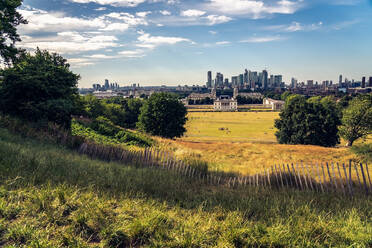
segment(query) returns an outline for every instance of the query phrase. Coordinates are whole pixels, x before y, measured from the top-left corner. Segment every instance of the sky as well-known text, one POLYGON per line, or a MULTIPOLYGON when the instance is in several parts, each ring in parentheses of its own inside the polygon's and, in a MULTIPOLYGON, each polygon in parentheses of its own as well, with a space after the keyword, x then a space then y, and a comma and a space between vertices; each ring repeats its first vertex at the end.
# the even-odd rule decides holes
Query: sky
POLYGON ((32 52, 37 47, 58 53, 65 57, 71 65, 71 70, 81 75, 79 87, 91 87, 93 83, 103 83, 105 78, 122 86, 138 83, 142 86, 157 85, 204 85, 207 80, 207 71, 220 72, 229 78, 242 73, 246 69, 256 71, 268 70, 270 74, 281 74, 287 84, 293 76, 300 81, 313 80, 317 81, 330 80, 337 82, 340 74, 349 79, 361 80, 362 76, 372 76, 372 0, 176 0, 25 0, 19 11, 30 23, 18 27, 22 40, 18 45, 32 52))

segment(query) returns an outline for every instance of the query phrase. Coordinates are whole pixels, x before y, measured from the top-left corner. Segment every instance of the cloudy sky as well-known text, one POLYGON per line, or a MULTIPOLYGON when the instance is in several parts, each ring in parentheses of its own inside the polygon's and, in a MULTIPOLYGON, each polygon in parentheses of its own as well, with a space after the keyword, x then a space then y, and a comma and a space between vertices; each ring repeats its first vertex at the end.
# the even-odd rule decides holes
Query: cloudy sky
POLYGON ((101 82, 106 78, 122 85, 137 83, 144 85, 152 85, 205 84, 207 70, 212 70, 214 74, 218 71, 229 77, 241 73, 246 68, 253 70, 262 70, 266 68, 273 74, 282 74, 288 83, 292 76, 302 81, 307 79, 336 81, 340 73, 349 78, 360 80, 363 75, 372 76, 372 0, 182 0, 25 0, 20 12, 30 23, 19 28, 23 41, 18 45, 31 50, 37 47, 58 52, 69 60, 73 71, 82 75, 79 87, 90 87, 92 83, 101 82))

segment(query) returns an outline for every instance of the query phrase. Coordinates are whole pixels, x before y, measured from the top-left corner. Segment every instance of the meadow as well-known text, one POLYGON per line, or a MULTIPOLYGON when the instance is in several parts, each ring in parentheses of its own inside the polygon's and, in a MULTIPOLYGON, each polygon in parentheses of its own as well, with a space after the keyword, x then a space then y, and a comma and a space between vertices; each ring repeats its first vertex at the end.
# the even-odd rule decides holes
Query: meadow
POLYGON ((317 164, 328 162, 337 162, 346 163, 350 160, 358 162, 358 158, 349 149, 344 147, 342 142, 338 147, 333 148, 305 145, 282 145, 277 143, 275 135, 274 121, 279 117, 279 112, 189 112, 186 127, 187 131, 184 137, 174 140, 159 139, 161 146, 165 149, 172 150, 177 156, 181 157, 194 156, 209 163, 209 169, 230 172, 238 172, 244 175, 262 172, 262 168, 269 168, 275 164, 292 163, 317 164))
POLYGON ((269 190, 261 188, 230 189, 223 187, 215 187, 165 171, 116 164, 90 159, 60 145, 38 141, 13 134, 4 129, 0 129, 0 247, 7 247, 370 247, 372 243, 372 203, 369 198, 357 197, 350 199, 331 194, 323 194, 290 190, 269 190))

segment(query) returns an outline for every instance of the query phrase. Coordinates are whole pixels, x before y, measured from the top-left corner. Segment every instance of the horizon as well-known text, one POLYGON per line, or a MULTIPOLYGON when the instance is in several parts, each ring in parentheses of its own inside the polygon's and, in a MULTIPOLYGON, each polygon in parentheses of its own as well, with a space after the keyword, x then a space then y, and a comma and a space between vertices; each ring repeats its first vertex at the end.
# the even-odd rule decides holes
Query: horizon
POLYGON ((101 83, 106 79, 124 86, 136 83, 142 86, 151 86, 204 85, 207 80, 207 71, 213 71, 213 79, 216 73, 220 72, 229 78, 243 73, 244 69, 255 71, 268 70, 269 74, 283 74, 283 80, 288 84, 293 76, 300 82, 310 80, 318 81, 331 80, 336 84, 340 74, 351 80, 360 81, 363 76, 369 78, 372 74, 371 50, 372 36, 365 31, 372 25, 372 1, 356 0, 333 0, 329 1, 315 0, 224 0, 187 1, 169 0, 65 0, 61 1, 25 0, 20 12, 30 23, 19 27, 19 32, 23 41, 17 45, 31 51, 37 47, 56 52, 67 58, 72 70, 82 76, 79 84, 79 88, 89 88, 94 83, 101 83))

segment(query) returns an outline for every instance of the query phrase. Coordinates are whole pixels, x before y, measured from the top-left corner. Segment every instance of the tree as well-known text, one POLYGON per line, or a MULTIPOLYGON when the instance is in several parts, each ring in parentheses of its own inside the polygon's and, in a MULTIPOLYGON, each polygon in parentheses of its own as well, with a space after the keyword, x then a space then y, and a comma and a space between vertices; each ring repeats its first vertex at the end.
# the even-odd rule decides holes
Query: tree
POLYGON ((155 93, 148 99, 141 109, 141 113, 139 117, 139 121, 137 124, 138 128, 150 134, 168 138, 181 137, 186 130, 184 126, 187 120, 186 113, 187 115, 187 111, 184 105, 179 101, 177 96, 172 94, 166 93, 155 93))
POLYGON ((66 127, 70 127, 71 119, 71 115, 77 113, 78 103, 80 101, 78 93, 77 84, 80 77, 69 70, 69 65, 65 59, 57 54, 51 54, 46 51, 41 51, 37 49, 35 55, 27 53, 11 67, 4 69, 3 72, 4 79, 0 89, 0 111, 15 116, 31 121, 51 121, 66 127))
POLYGON ((287 98, 284 110, 280 114, 280 119, 275 121, 275 127, 279 130, 275 133, 280 144, 305 144, 325 146, 327 147, 334 146, 339 143, 339 137, 337 133, 337 127, 340 123, 340 119, 338 113, 335 101, 330 98, 311 98, 307 101, 304 96, 296 95, 292 95, 287 98))
POLYGON ((0 55, 6 64, 9 64, 10 62, 14 62, 16 58, 19 51, 15 46, 15 43, 21 40, 17 32, 16 27, 21 24, 26 24, 27 22, 16 9, 22 4, 22 0, 2 0, 0 3, 0 55))
POLYGON ((349 102, 349 106, 343 111, 342 124, 340 128, 340 134, 347 142, 346 146, 352 146, 355 141, 360 138, 363 138, 372 133, 372 95, 364 95, 355 98, 349 102))

